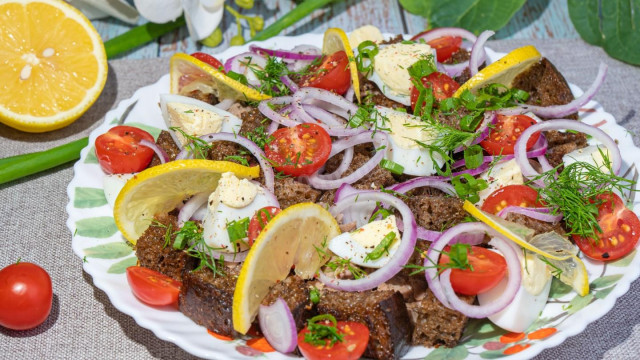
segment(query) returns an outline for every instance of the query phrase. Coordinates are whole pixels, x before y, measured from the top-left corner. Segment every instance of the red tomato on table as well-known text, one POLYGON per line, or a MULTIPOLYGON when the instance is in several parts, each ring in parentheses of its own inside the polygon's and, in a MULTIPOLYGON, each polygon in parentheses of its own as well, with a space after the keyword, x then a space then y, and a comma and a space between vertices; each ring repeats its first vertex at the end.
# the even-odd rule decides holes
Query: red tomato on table
POLYGON ((194 57, 199 60, 208 64, 217 69, 219 69, 224 66, 223 65, 218 59, 211 55, 206 53, 200 52, 195 52, 190 55, 194 57))
POLYGON ((282 211, 279 207, 268 206, 258 210, 253 217, 252 217, 248 226, 248 242, 249 246, 251 246, 262 230, 271 219, 282 211))
MULTIPOLYGON (((338 360, 358 360, 364 352, 368 343, 370 332, 366 325, 357 322, 347 321, 338 321, 337 324, 338 333, 344 335, 343 342, 337 342, 330 346, 327 339, 327 345, 320 346, 305 342, 305 334, 309 333, 308 326, 301 330, 298 335, 298 346, 305 359, 314 360, 323 360, 327 359, 338 360)), ((331 324, 327 320, 325 324, 331 324)))
POLYGON ((544 203, 538 200, 538 194, 536 190, 526 185, 507 185, 491 193, 485 200, 480 210, 493 214, 496 214, 508 206, 531 207, 545 207, 544 203))
MULTIPOLYGON (((514 154, 514 147, 517 140, 522 133, 529 127, 537 123, 531 117, 524 115, 515 115, 509 116, 498 114, 495 126, 491 131, 485 140, 481 141, 480 144, 490 155, 507 155, 514 154)), ((540 137, 540 133, 535 133, 528 139, 526 148, 528 152, 533 147, 540 137)))
MULTIPOLYGON (((459 89, 460 85, 454 80, 446 74, 438 72, 434 72, 429 75, 421 79, 423 84, 427 89, 431 88, 434 96, 437 101, 441 101, 448 98, 452 97, 455 92, 459 89)), ((419 92, 414 85, 412 86, 411 93, 411 106, 414 112, 419 93, 419 92)))
MULTIPOLYGON (((471 246, 467 256, 469 263, 473 269, 452 269, 450 278, 453 290, 457 293, 465 295, 475 295, 489 290, 498 284, 505 275, 507 266, 504 257, 497 253, 481 247, 475 246, 471 246)), ((439 262, 440 265, 446 264, 450 262, 449 257, 443 252, 440 257, 439 262)), ((450 248, 446 247, 443 251, 448 252, 450 248)))
POLYGON ((294 176, 311 175, 325 164, 331 151, 331 139, 328 133, 323 128, 318 125, 309 123, 310 124, 301 124, 294 127, 279 129, 272 134, 273 140, 265 146, 265 154, 276 170, 288 175, 294 176))
POLYGON ((109 174, 131 173, 140 171, 146 168, 149 164, 155 152, 151 148, 140 145, 140 140, 144 139, 151 142, 155 142, 153 136, 144 130, 134 127, 121 125, 112 128, 107 132, 101 135, 96 139, 95 146, 96 155, 100 165, 105 172, 109 174))
POLYGON ((181 286, 181 282, 175 280, 165 275, 153 270, 139 266, 131 266, 126 269, 128 282, 134 295, 145 304, 159 306, 177 304, 181 286))
POLYGON ((53 296, 51 278, 45 270, 37 265, 25 262, 10 265, 0 270, 0 325, 13 330, 25 330, 33 328, 43 323, 50 314, 53 296))
MULTIPOLYGON (((432 40, 427 43, 436 50, 438 62, 443 62, 449 59, 453 54, 459 50, 462 44, 462 38, 457 36, 444 36, 446 37, 437 38, 432 40)), ((420 33, 414 36, 411 40, 416 41, 432 30, 428 30, 420 33)))
POLYGON ((627 208, 622 200, 619 196, 613 193, 607 193, 597 196, 597 200, 602 201, 598 208, 598 214, 597 218, 598 224, 602 230, 597 239, 585 238, 574 235, 573 238, 576 244, 585 255, 593 259, 604 261, 609 261, 618 259, 626 255, 634 249, 640 237, 640 221, 635 213, 627 208))
POLYGON ((321 64, 315 66, 311 66, 307 74, 303 75, 298 85, 301 87, 312 87, 319 88, 331 91, 341 95, 345 94, 351 84, 351 80, 348 57, 344 51, 339 51, 324 58, 321 64))

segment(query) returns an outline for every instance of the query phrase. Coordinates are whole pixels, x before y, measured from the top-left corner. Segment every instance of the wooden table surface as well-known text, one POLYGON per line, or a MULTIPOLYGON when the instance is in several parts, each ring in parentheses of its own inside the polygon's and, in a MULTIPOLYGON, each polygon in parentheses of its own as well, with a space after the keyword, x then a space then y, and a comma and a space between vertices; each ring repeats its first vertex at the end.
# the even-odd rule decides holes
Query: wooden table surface
MULTIPOLYGON (((338 2, 324 10, 317 10, 310 16, 284 31, 281 35, 298 35, 310 32, 320 33, 330 27, 339 27, 349 31, 367 24, 374 24, 384 32, 415 34, 425 29, 427 25, 426 19, 404 11, 397 0, 347 0, 338 2)), ((493 39, 531 38, 535 39, 554 38, 575 39, 580 38, 568 17, 567 0, 529 0, 506 27, 497 32, 493 39)), ((227 49, 230 38, 237 34, 234 17, 226 11, 221 24, 224 34, 224 42, 215 48, 204 47, 191 40, 185 27, 163 36, 156 41, 132 51, 122 54, 118 58, 140 59, 144 58, 167 57, 177 52, 187 52, 202 51, 210 53, 218 53, 227 49)), ((295 5, 294 0, 256 0, 254 8, 250 10, 241 9, 241 14, 252 15, 260 14, 264 18, 266 27, 291 10, 295 5)), ((93 20, 94 25, 105 41, 128 30, 133 26, 112 18, 93 20)), ((249 31, 245 23, 244 31, 245 39, 249 39, 249 31)), ((225 4, 233 4, 233 0, 227 0, 225 4)), ((139 24, 147 21, 141 18, 139 24)))

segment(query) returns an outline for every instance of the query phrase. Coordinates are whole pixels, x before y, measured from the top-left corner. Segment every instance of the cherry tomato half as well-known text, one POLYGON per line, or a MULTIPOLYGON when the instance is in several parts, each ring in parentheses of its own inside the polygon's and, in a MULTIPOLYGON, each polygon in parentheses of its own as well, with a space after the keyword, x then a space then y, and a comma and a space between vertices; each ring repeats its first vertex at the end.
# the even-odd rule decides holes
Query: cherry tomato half
POLYGON ((45 270, 36 264, 21 262, 6 267, 0 270, 0 325, 13 330, 25 330, 33 328, 43 323, 51 312, 53 295, 51 278, 45 270))
MULTIPOLYGON (((434 72, 429 75, 421 79, 423 84, 427 89, 431 88, 434 96, 437 101, 441 101, 448 98, 452 97, 455 92, 459 89, 460 85, 454 80, 446 74, 438 72, 434 72)), ((411 95, 411 106, 414 111, 419 94, 419 92, 414 85, 412 86, 411 95)))
MULTIPOLYGON (((359 359, 364 352, 368 343, 370 332, 366 325, 357 322, 347 321, 338 321, 337 326, 338 332, 344 336, 343 342, 337 342, 332 346, 318 346, 305 342, 305 334, 310 332, 307 327, 301 330, 298 335, 298 346, 305 359, 314 360, 323 360, 327 359, 338 360, 354 360, 359 359)), ((326 323, 329 324, 328 320, 326 323)))
POLYGON ((126 270, 128 282, 134 295, 141 301, 149 305, 161 306, 168 305, 177 304, 181 286, 181 282, 175 280, 165 275, 153 270, 139 266, 131 266, 126 270))
POLYGON ((281 208, 271 206, 267 206, 258 210, 253 217, 252 217, 248 226, 248 242, 249 246, 251 246, 262 230, 271 219, 276 215, 281 212, 281 208))
MULTIPOLYGON (((467 295, 475 295, 489 290, 498 284, 502 279, 506 272, 506 262, 503 256, 490 250, 476 246, 471 246, 467 256, 469 262, 473 270, 469 269, 452 269, 450 278, 452 287, 456 293, 467 295)), ((450 262, 450 258, 443 252, 440 257, 439 262, 440 265, 446 264, 450 262)), ((445 252, 449 252, 449 247, 445 247, 445 252)))
POLYGON ((543 207, 545 206, 543 202, 539 201, 537 191, 530 187, 525 185, 507 185, 491 193, 485 200, 480 210, 493 214, 496 214, 506 207, 509 206, 532 207, 543 207))
POLYGON ((109 174, 114 174, 139 172, 147 167, 155 153, 151 148, 140 145, 140 140, 144 139, 151 142, 155 142, 153 136, 144 130, 135 127, 127 126, 117 126, 112 128, 107 132, 97 137, 95 144, 96 155, 100 165, 105 172, 109 174))
MULTIPOLYGON (((491 131, 486 139, 479 143, 490 155, 507 155, 514 154, 514 147, 517 140, 524 130, 537 123, 531 117, 524 115, 516 115, 508 116, 498 114, 495 126, 491 131)), ((531 150, 540 137, 540 133, 534 133, 527 142, 526 150, 531 150)))
POLYGON ((223 68, 223 64, 218 59, 211 55, 206 53, 200 52, 195 52, 191 54, 191 56, 196 58, 201 61, 206 63, 217 69, 223 68))
POLYGON ((341 95, 345 94, 351 84, 351 80, 348 57, 344 51, 339 51, 324 58, 321 64, 312 67, 308 70, 308 74, 302 76, 299 82, 299 86, 304 87, 312 87, 319 88, 331 91, 341 95))
POLYGON ((599 235, 597 240, 581 237, 574 235, 573 238, 576 244, 585 255, 593 259, 604 261, 609 261, 618 259, 626 255, 634 249, 640 237, 640 221, 635 213, 627 208, 620 197, 613 193, 606 193, 596 197, 597 200, 603 202, 599 205, 597 220, 602 231, 599 235))
POLYGON ((279 129, 272 134, 274 140, 265 146, 265 152, 267 157, 274 166, 276 170, 292 176, 310 175, 322 167, 327 160, 331 151, 331 139, 328 133, 321 126, 314 124, 301 124, 290 128, 285 128, 279 129))

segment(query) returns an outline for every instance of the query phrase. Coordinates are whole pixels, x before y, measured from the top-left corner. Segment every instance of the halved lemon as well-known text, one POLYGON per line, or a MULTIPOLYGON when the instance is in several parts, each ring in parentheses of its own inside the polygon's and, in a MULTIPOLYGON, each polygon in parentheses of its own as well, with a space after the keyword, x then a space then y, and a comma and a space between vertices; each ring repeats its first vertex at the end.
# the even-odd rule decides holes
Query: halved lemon
POLYGON ((513 241, 522 247, 544 258, 551 268, 551 272, 556 273, 561 281, 569 285, 581 296, 585 296, 589 291, 589 283, 588 274, 585 266, 581 259, 576 256, 577 251, 574 245, 567 239, 555 233, 542 234, 531 238, 532 230, 518 224, 507 221, 497 216, 485 212, 479 209, 469 201, 465 201, 463 208, 478 220, 486 224, 507 238, 513 241))
POLYGON ((171 94, 187 95, 191 92, 197 90, 206 94, 213 94, 219 99, 248 100, 258 101, 271 98, 271 96, 264 94, 229 77, 219 70, 210 65, 199 60, 187 54, 181 53, 175 53, 170 60, 170 90, 171 94))
POLYGON ((25 132, 43 132, 58 129, 68 125, 78 118, 95 102, 102 90, 106 81, 108 70, 106 55, 101 38, 89 21, 81 12, 63 1, 55 0, 0 0, 0 122, 25 132))
POLYGON ((213 192, 222 174, 226 172, 232 172, 239 178, 255 178, 259 176, 259 167, 246 167, 232 162, 203 160, 195 160, 177 160, 147 169, 137 174, 125 184, 115 201, 114 210, 114 217, 116 225, 127 240, 134 244, 150 224, 154 215, 171 211, 186 198, 197 193, 208 191, 213 192))
POLYGON ((357 100, 360 102, 360 87, 357 67, 354 54, 347 35, 341 28, 328 28, 324 34, 322 52, 324 54, 332 54, 338 51, 345 51, 346 55, 349 60, 349 65, 351 77, 352 85, 354 89, 357 100))
POLYGON ((459 97, 466 89, 474 93, 479 89, 487 85, 495 83, 504 85, 510 88, 515 78, 521 73, 537 62, 541 59, 541 55, 534 46, 528 45, 514 50, 509 53, 500 59, 490 64, 481 70, 467 81, 454 93, 453 97, 459 97))
POLYGON ((329 240, 341 233, 334 217, 322 207, 313 203, 301 203, 287 208, 272 219, 264 228, 250 249, 239 275, 234 294, 232 312, 234 329, 245 335, 258 311, 260 303, 267 294, 271 286, 285 279, 294 264, 296 273, 303 278, 312 278, 316 272, 328 259, 323 253, 329 240))

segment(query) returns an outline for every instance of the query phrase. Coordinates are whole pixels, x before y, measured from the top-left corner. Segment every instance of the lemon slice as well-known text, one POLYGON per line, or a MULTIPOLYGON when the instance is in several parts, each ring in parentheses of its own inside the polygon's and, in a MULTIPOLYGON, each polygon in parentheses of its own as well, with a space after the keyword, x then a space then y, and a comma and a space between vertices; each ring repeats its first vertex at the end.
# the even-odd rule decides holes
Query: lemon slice
POLYGON ((526 70, 532 65, 536 63, 541 59, 541 55, 534 46, 528 45, 514 50, 509 53, 500 59, 490 64, 481 70, 467 81, 454 93, 453 97, 459 97, 465 90, 469 90, 474 94, 479 89, 487 85, 494 83, 502 84, 510 88, 515 78, 521 73, 526 70))
POLYGON ((577 250, 570 241, 554 232, 538 235, 532 238, 533 230, 527 228, 521 225, 507 221, 497 216, 485 212, 479 209, 470 202, 465 200, 463 208, 477 219, 527 250, 544 257, 551 266, 551 271, 559 275, 560 280, 570 286, 581 296, 586 295, 589 291, 589 283, 588 274, 585 266, 581 259, 576 256, 577 250))
POLYGON ((348 38, 345 32, 339 28, 328 28, 324 34, 322 52, 324 54, 332 54, 338 51, 345 51, 348 58, 352 84, 358 102, 360 102, 360 88, 358 72, 354 54, 348 38))
POLYGON ((0 5, 0 84, 0 122, 20 130, 30 132, 43 132, 58 129, 68 125, 77 119, 95 102, 102 90, 106 81, 108 68, 104 47, 100 36, 85 16, 76 9, 63 1, 53 0, 1 0, 0 5))
POLYGON ((175 53, 170 60, 170 90, 171 94, 187 95, 191 92, 197 90, 206 94, 213 93, 218 99, 249 100, 258 101, 271 98, 271 97, 230 78, 218 69, 191 56, 183 53, 175 53))
POLYGON ((272 219, 264 228, 250 249, 241 270, 237 281, 233 299, 232 314, 234 329, 245 335, 258 311, 259 305, 268 292, 271 286, 285 279, 294 265, 296 273, 303 278, 311 278, 327 259, 323 254, 326 249, 327 241, 340 234, 338 225, 334 217, 322 207, 313 203, 301 203, 287 208, 272 219))
POLYGON ((197 193, 208 191, 213 192, 222 174, 226 172, 232 172, 240 178, 255 178, 259 176, 259 166, 250 168, 233 163, 224 161, 196 160, 177 160, 147 169, 139 173, 126 183, 116 199, 114 207, 114 217, 116 225, 127 240, 134 244, 150 224, 154 215, 171 211, 186 198, 197 193))

